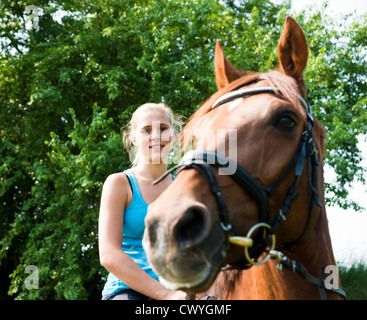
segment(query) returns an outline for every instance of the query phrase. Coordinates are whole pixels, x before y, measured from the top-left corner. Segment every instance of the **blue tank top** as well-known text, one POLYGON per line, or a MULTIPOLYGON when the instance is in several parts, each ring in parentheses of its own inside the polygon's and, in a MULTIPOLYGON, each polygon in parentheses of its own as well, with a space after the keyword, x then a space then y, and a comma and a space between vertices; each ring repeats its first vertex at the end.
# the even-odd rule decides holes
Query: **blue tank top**
MULTIPOLYGON (((122 250, 129 255, 132 260, 136 263, 147 273, 154 279, 158 280, 158 275, 156 275, 147 261, 147 257, 142 245, 142 240, 145 228, 144 221, 147 211, 148 205, 143 198, 136 179, 131 169, 129 169, 123 172, 128 176, 131 183, 133 194, 131 204, 124 210, 123 227, 123 235, 122 250)), ((125 289, 131 289, 110 272, 106 283, 102 292, 102 296, 114 294, 125 289)))

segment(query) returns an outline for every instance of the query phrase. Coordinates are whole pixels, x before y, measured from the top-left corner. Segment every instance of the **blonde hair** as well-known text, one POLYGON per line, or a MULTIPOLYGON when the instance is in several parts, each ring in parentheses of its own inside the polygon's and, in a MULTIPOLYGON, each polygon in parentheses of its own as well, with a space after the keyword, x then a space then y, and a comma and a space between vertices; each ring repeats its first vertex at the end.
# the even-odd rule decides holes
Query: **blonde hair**
POLYGON ((182 130, 183 118, 182 116, 174 113, 166 104, 162 103, 146 103, 138 107, 138 108, 134 111, 130 120, 126 126, 122 128, 122 136, 123 144, 128 153, 133 167, 138 166, 140 159, 139 151, 137 146, 133 145, 131 137, 133 131, 137 126, 138 116, 141 112, 150 111, 156 111, 163 112, 167 117, 173 130, 175 138, 175 143, 179 132, 182 130))

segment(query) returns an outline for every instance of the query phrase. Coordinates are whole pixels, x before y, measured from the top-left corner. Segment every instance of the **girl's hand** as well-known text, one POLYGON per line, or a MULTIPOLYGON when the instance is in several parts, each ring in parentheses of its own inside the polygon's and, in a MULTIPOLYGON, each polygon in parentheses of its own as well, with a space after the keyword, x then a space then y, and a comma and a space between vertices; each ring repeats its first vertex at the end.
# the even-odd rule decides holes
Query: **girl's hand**
POLYGON ((165 300, 186 300, 187 296, 186 292, 182 291, 178 290, 180 291, 172 291, 169 293, 168 294, 165 300))

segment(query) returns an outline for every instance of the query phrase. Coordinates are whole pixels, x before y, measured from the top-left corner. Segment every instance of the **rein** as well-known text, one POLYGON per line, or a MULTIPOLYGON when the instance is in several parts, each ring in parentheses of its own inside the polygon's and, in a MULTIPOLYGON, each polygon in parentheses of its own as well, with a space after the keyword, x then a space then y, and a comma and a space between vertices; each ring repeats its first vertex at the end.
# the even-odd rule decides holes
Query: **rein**
MULTIPOLYGON (((345 298, 346 296, 342 289, 325 287, 323 269, 319 279, 309 274, 304 266, 284 256, 282 252, 274 250, 276 243, 275 234, 281 224, 285 221, 293 203, 299 193, 296 189, 306 165, 308 183, 312 193, 311 202, 307 222, 303 232, 296 240, 285 245, 282 249, 291 249, 307 235, 313 216, 315 204, 322 208, 318 195, 317 185, 318 179, 318 164, 317 152, 312 135, 313 119, 310 103, 299 96, 300 101, 305 108, 307 116, 307 126, 301 137, 297 150, 286 168, 278 179, 265 189, 243 167, 224 155, 211 150, 191 150, 184 155, 178 164, 169 170, 152 184, 158 183, 173 171, 177 170, 176 176, 183 170, 194 168, 208 181, 211 192, 216 200, 219 214, 220 225, 226 235, 226 242, 227 248, 232 244, 244 246, 246 261, 239 263, 232 267, 222 268, 223 271, 233 269, 246 269, 254 265, 264 264, 270 257, 276 260, 278 269, 285 267, 299 274, 309 281, 319 286, 322 299, 326 299, 325 289, 334 292, 345 298), (236 168, 231 177, 254 198, 259 208, 259 223, 253 226, 249 231, 246 237, 235 236, 229 217, 229 213, 214 171, 212 167, 221 168, 236 168), (286 196, 283 204, 274 220, 270 222, 270 209, 269 200, 277 188, 288 176, 295 169, 295 179, 286 196), (267 255, 262 261, 256 261, 264 251, 267 255), (258 231, 263 228, 263 232, 258 231), (252 237, 256 230, 256 235, 252 237)), ((252 95, 264 93, 276 94, 280 90, 274 87, 256 87, 254 88, 243 88, 227 93, 213 103, 212 110, 230 101, 252 95)))

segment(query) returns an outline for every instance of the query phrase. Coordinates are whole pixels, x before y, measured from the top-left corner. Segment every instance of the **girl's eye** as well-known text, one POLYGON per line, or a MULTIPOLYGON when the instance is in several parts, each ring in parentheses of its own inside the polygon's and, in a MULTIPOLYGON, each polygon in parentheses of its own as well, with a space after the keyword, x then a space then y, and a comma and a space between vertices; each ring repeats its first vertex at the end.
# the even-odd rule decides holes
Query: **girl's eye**
MULTIPOLYGON (((142 131, 144 133, 151 134, 152 130, 152 128, 143 128, 142 131)), ((163 127, 164 126, 160 127, 160 132, 163 132, 169 129, 170 128, 165 126, 163 127)))

